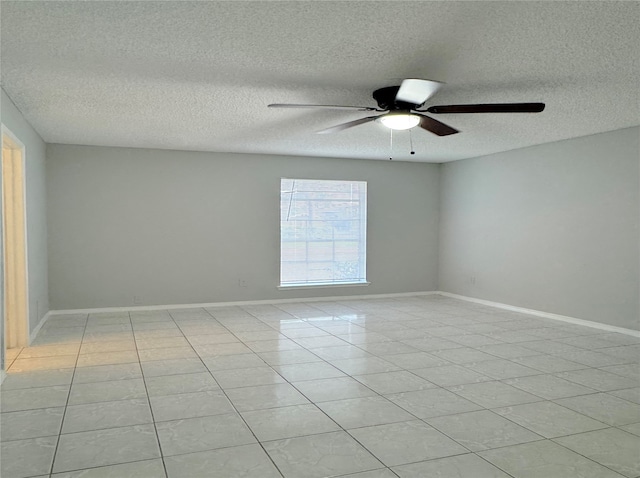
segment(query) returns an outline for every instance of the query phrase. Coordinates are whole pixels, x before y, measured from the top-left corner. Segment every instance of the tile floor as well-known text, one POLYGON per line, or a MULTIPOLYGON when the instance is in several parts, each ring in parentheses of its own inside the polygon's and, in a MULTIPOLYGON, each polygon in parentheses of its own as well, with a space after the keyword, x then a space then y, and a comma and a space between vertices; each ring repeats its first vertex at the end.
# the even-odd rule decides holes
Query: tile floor
POLYGON ((640 474, 640 338, 505 311, 438 296, 415 296, 396 299, 358 300, 56 316, 47 322, 30 348, 10 351, 8 373, 1 390, 1 477, 192 478, 200 477, 313 478, 327 477, 376 478, 407 477, 478 478, 637 478, 640 474))

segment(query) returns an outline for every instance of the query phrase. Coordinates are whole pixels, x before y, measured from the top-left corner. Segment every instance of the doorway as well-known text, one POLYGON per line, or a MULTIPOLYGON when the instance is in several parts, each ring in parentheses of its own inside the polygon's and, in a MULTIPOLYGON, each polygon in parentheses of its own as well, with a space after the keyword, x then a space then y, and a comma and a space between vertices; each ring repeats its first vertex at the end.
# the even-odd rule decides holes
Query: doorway
POLYGON ((2 355, 2 369, 6 370, 21 348, 28 346, 28 302, 25 203, 25 147, 9 130, 2 126, 1 186, 2 212, 2 261, 1 287, 2 299, 0 304, 4 325, 2 355))

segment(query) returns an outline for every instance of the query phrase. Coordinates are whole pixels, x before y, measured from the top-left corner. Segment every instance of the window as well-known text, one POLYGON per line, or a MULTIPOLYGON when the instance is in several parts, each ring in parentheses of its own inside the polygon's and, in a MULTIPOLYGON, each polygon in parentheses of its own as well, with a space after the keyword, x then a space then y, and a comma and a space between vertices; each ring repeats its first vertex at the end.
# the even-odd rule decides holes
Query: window
POLYGON ((282 178, 281 183, 281 253, 280 260, 281 266, 280 287, 324 285, 366 284, 366 195, 367 183, 362 181, 306 180, 282 178))

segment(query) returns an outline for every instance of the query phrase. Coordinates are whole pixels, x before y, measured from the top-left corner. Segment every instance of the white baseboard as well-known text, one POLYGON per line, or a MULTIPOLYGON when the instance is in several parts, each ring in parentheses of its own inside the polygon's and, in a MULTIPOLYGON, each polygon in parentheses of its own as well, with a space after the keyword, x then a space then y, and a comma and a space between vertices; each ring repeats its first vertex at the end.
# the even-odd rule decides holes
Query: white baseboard
POLYGON ((52 311, 48 311, 42 318, 35 328, 30 332, 29 339, 29 346, 34 341, 38 333, 42 327, 46 322, 53 314, 52 311))
POLYGON ((501 309, 535 316, 598 329, 606 331, 620 333, 640 338, 640 331, 609 325, 587 320, 525 308, 510 305, 441 291, 424 291, 418 292, 360 295, 305 298, 276 299, 188 304, 174 304, 147 306, 115 307, 82 309, 54 310, 48 312, 31 334, 30 342, 34 339, 37 333, 49 317, 55 315, 115 312, 149 311, 178 309, 258 305, 292 303, 359 300, 366 299, 396 298, 418 296, 439 295, 489 306, 501 309))
POLYGON ((228 302, 201 303, 197 304, 175 304, 144 306, 116 307, 60 310, 53 310, 48 313, 51 315, 84 314, 91 313, 114 312, 148 311, 195 308, 222 307, 254 305, 261 305, 285 303, 294 303, 336 301, 343 301, 369 299, 394 298, 433 295, 438 294, 437 290, 417 292, 380 294, 323 297, 305 298, 277 299, 256 300, 228 302))
MULTIPOLYGON (((30 346, 35 339, 38 333, 42 327, 50 317, 52 314, 50 310, 43 316, 35 328, 31 331, 29 335, 28 346, 30 346)), ((6 377, 6 371, 0 369, 0 385, 6 377)), ((7 366, 6 357, 5 358, 5 366, 7 366)))
POLYGON ((589 327, 612 332, 620 333, 640 338, 640 331, 629 329, 577 318, 530 309, 510 305, 486 300, 469 297, 442 291, 438 291, 437 294, 444 296, 466 301, 485 305, 501 309, 535 316, 589 327))

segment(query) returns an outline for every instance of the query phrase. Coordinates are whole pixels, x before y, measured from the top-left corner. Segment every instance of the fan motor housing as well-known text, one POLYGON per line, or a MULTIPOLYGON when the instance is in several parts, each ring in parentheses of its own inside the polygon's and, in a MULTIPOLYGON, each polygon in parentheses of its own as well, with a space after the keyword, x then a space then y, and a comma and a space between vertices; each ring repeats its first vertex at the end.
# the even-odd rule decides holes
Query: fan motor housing
POLYGON ((399 90, 400 86, 390 86, 375 90, 372 96, 376 101, 380 109, 392 111, 397 110, 411 110, 421 106, 396 100, 396 96, 399 90))

